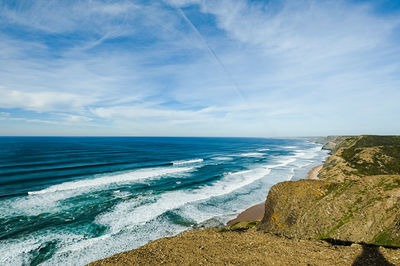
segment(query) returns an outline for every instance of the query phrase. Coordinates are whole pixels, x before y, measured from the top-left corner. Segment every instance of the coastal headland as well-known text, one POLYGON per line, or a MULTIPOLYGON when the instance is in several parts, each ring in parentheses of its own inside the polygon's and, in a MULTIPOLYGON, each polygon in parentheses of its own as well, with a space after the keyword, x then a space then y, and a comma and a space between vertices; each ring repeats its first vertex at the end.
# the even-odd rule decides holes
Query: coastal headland
POLYGON ((265 203, 256 205, 244 212, 224 228, 212 228, 185 232, 177 236, 158 239, 134 250, 117 254, 105 259, 94 262, 89 265, 130 265, 177 264, 181 265, 196 264, 229 264, 316 265, 400 265, 400 179, 400 136, 378 136, 362 135, 364 136, 330 137, 318 140, 325 143, 324 148, 330 150, 331 154, 324 164, 310 171, 308 179, 282 182, 275 185, 270 189, 265 203))

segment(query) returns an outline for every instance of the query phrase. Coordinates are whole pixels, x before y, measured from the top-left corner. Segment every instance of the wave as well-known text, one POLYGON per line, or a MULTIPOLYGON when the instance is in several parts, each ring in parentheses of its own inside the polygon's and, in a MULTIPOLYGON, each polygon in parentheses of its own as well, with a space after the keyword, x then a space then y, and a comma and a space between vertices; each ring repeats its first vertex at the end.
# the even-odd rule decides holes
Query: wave
POLYGON ((316 148, 307 149, 303 150, 295 150, 295 151, 294 155, 285 156, 281 157, 277 157, 277 163, 275 164, 269 164, 268 166, 269 168, 273 168, 282 167, 294 162, 299 159, 304 159, 308 160, 313 158, 318 155, 317 154, 317 153, 320 149, 320 147, 316 147, 316 148))
MULTIPOLYGON (((57 251, 44 263, 45 265, 72 264, 84 265, 89 262, 126 250, 130 250, 157 238, 176 234, 187 229, 187 226, 174 224, 166 215, 170 209, 185 218, 198 223, 210 218, 235 212, 249 202, 258 202, 251 200, 257 192, 264 200, 266 191, 275 183, 297 175, 298 167, 306 162, 308 158, 321 149, 303 149, 299 146, 281 149, 289 155, 270 154, 267 161, 256 159, 251 169, 234 172, 236 166, 249 167, 247 157, 240 157, 241 150, 230 150, 230 155, 220 152, 203 156, 195 153, 185 158, 203 157, 206 159, 195 159, 183 161, 173 161, 176 157, 161 161, 168 165, 136 169, 98 174, 87 176, 85 180, 64 180, 64 183, 52 186, 42 190, 32 191, 22 197, 3 200, 0 206, 0 218, 24 216, 48 215, 70 213, 76 212, 71 208, 76 206, 86 210, 86 206, 94 206, 99 211, 99 206, 93 204, 92 198, 84 198, 91 193, 101 202, 112 199, 112 203, 106 206, 97 216, 86 214, 90 222, 80 222, 68 224, 67 230, 56 225, 27 234, 20 238, 3 241, 0 245, 0 264, 26 264, 31 258, 32 250, 42 249, 42 244, 57 239, 57 251), (157 184, 160 179, 160 193, 143 193, 119 187, 119 183, 136 184, 147 183, 148 179, 157 184), (205 168, 198 173, 194 171, 187 174, 194 178, 184 179, 186 173, 180 171, 191 171, 210 161, 222 166, 205 168), (87 235, 89 223, 107 229, 98 236, 87 235), (197 179, 197 174, 203 174, 207 172, 211 179, 197 179), (172 190, 163 188, 164 180, 166 184, 175 183, 172 190), (189 186, 184 185, 192 179, 199 182, 189 186), (168 172, 163 177, 164 169, 177 170, 177 172, 168 172), (70 201, 61 201, 65 198, 79 196, 70 201), (91 182, 87 186, 82 183, 91 182), (259 165, 264 162, 268 165, 259 165), (133 197, 135 192, 139 195, 133 197), (235 164, 235 168, 230 166, 235 164)), ((248 157, 266 155, 261 145, 248 150, 248 157)), ((273 145, 273 151, 278 149, 273 145)), ((312 162, 319 158, 315 157, 312 162)))
POLYGON ((292 180, 295 174, 295 168, 291 168, 290 170, 290 174, 287 180, 289 181, 292 180))
POLYGON ((213 160, 224 161, 229 161, 234 159, 232 157, 224 156, 220 156, 212 158, 213 160))
POLYGON ((164 193, 157 199, 155 203, 146 204, 139 206, 136 200, 130 200, 120 203, 110 212, 99 216, 96 220, 96 222, 110 227, 111 233, 116 233, 136 225, 145 223, 161 215, 166 211, 176 209, 188 204, 209 199, 215 197, 225 195, 242 188, 264 177, 270 173, 271 169, 264 167, 259 167, 259 168, 231 173, 226 173, 223 178, 211 185, 205 185, 195 189, 184 191, 176 191, 164 193))
POLYGON ((203 162, 203 159, 200 158, 200 159, 183 160, 181 161, 173 161, 172 164, 175 165, 181 165, 190 164, 203 162))
MULTIPOLYGON (((11 171, 7 171, 3 173, 0 173, 0 176, 10 176, 28 174, 43 173, 41 174, 48 172, 53 172, 58 171, 56 172, 67 171, 85 169, 103 167, 111 166, 124 165, 135 164, 135 162, 114 162, 110 163, 102 163, 84 164, 80 163, 76 165, 70 166, 55 167, 49 168, 33 169, 23 170, 11 171)), ((157 166, 159 165, 154 165, 157 166)))
POLYGON ((108 175, 92 179, 88 179, 76 181, 67 182, 56 185, 51 186, 45 189, 37 191, 28 192, 28 195, 32 195, 49 193, 69 190, 73 190, 89 188, 103 186, 118 183, 118 184, 129 183, 142 179, 150 178, 164 175, 190 171, 194 168, 192 167, 170 168, 156 168, 142 169, 126 173, 113 175, 108 175))
POLYGON ((244 153, 240 154, 240 156, 247 157, 261 157, 265 155, 263 153, 251 152, 249 153, 244 153))
POLYGON ((288 156, 278 159, 276 164, 268 164, 267 167, 271 169, 273 168, 282 167, 287 165, 291 163, 296 161, 297 160, 296 156, 288 156))
POLYGON ((304 159, 311 159, 318 155, 318 153, 321 149, 322 146, 318 146, 313 148, 304 150, 295 150, 295 155, 304 159))
POLYGON ((268 151, 271 149, 267 148, 260 148, 262 149, 257 149, 257 151, 268 151))

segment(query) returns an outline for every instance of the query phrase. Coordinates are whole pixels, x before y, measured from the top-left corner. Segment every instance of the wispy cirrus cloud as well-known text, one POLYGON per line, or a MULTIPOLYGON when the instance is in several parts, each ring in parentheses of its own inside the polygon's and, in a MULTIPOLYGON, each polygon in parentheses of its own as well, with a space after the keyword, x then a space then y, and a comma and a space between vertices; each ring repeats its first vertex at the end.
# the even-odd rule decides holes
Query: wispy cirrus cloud
MULTIPOLYGON (((1 118, 3 124, 16 130, 29 121, 30 129, 36 122, 35 135, 43 129, 43 134, 126 135, 212 135, 265 136, 377 133, 396 133, 400 128, 392 123, 399 111, 400 81, 400 28, 399 11, 378 12, 378 2, 326 1, 262 1, 231 0, 209 1, 196 0, 142 1, 19 1, 0 3, 0 111, 10 114, 1 118), (70 127, 71 123, 80 124, 79 128, 70 127)), ((12 134, 9 128, 4 134, 12 134)))

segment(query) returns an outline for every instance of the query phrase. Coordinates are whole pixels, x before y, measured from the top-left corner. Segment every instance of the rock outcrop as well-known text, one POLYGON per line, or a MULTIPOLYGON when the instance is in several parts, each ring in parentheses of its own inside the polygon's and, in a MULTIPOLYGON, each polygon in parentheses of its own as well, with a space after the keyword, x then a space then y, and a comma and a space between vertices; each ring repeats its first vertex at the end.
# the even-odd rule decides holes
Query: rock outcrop
POLYGON ((267 197, 265 215, 259 226, 259 229, 288 237, 303 238, 330 239, 400 247, 400 137, 361 136, 343 138, 335 147, 335 151, 325 163, 319 175, 322 180, 304 180, 279 183, 272 187, 267 197))

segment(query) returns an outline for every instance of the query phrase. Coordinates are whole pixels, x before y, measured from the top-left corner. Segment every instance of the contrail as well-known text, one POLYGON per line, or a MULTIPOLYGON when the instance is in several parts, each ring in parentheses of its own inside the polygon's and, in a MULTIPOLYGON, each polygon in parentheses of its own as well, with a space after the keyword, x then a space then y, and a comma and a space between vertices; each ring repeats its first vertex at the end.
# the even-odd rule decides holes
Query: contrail
POLYGON ((185 14, 180 7, 177 10, 178 12, 192 29, 207 49, 210 56, 214 59, 233 85, 234 90, 235 92, 245 104, 246 102, 240 90, 239 89, 237 84, 232 77, 222 62, 218 57, 214 51, 209 45, 207 42, 194 25, 185 14))

